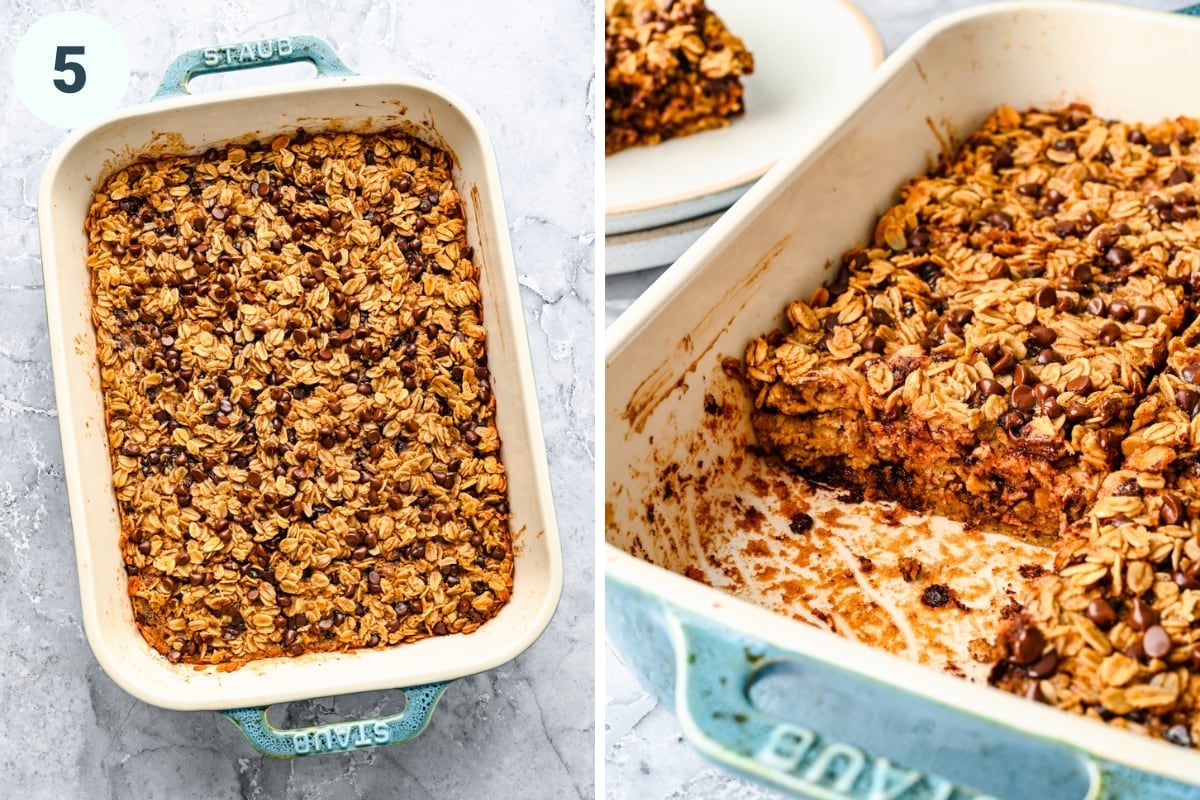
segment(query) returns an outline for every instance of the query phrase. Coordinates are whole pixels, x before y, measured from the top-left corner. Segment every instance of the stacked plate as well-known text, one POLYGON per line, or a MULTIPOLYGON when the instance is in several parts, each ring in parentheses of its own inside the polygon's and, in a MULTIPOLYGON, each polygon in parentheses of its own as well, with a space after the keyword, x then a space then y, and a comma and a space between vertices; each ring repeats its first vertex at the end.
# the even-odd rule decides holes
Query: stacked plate
POLYGON ((773 164, 779 155, 820 132, 821 127, 855 97, 883 56, 882 42, 870 21, 853 4, 839 0, 709 0, 708 6, 723 19, 731 31, 742 38, 755 58, 755 73, 744 79, 747 114, 722 129, 671 140, 656 146, 627 149, 606 158, 605 272, 614 274, 670 265, 773 164))

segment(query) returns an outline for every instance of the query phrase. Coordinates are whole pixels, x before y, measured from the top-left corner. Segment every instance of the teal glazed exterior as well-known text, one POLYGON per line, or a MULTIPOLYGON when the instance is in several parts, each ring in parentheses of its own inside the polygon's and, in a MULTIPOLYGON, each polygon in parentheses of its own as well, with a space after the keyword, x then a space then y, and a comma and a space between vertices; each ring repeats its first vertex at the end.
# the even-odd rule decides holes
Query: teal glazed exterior
POLYGON ((609 639, 626 664, 658 702, 673 710, 689 743, 721 767, 795 796, 815 800, 1198 800, 1200 789, 1092 757, 1060 742, 1038 738, 865 677, 804 653, 778 648, 686 610, 654 590, 633 585, 609 574, 606 581, 606 626, 609 639))
POLYGON ((180 54, 167 67, 156 91, 151 100, 155 101, 188 95, 187 87, 190 80, 196 76, 303 62, 310 62, 317 68, 317 78, 352 76, 356 74, 348 68, 327 42, 315 35, 291 36, 194 49, 180 54))
POLYGON ((401 690, 406 698, 405 709, 392 716, 353 722, 333 723, 297 729, 280 730, 267 720, 267 707, 254 707, 220 712, 234 723, 257 751, 269 757, 288 758, 337 752, 345 752, 408 742, 420 735, 426 728, 435 707, 449 684, 444 682, 401 690))

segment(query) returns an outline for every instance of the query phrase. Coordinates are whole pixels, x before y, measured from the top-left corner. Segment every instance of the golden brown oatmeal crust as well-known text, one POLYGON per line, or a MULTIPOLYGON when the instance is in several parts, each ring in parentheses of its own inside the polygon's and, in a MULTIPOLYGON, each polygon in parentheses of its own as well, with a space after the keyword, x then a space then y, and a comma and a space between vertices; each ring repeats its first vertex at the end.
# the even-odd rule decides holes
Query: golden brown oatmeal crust
POLYGON ((386 645, 475 630, 505 604, 511 595, 513 558, 506 490, 481 314, 479 276, 448 154, 398 131, 369 135, 334 132, 228 145, 199 155, 135 163, 111 175, 96 194, 86 222, 99 365, 129 591, 138 627, 151 645, 173 662, 235 666, 253 659, 386 645))

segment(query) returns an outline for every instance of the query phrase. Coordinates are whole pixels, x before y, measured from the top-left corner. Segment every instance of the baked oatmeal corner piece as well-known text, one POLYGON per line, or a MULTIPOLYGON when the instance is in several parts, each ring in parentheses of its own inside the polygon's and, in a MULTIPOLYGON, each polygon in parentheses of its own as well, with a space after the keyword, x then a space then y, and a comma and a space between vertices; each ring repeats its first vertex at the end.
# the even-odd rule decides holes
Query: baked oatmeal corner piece
POLYGON ((606 71, 605 96, 606 154, 611 154, 628 147, 658 143, 666 139, 726 126, 731 118, 744 112, 742 76, 753 73, 754 61, 744 45, 701 0, 606 0, 606 71))
POLYGON ((1131 433, 1123 443, 1123 467, 1105 476, 1094 505, 1056 544, 1055 574, 1041 579, 1029 596, 1024 614, 1004 631, 998 643, 998 665, 992 676, 999 686, 1072 711, 1137 725, 1142 730, 1184 746, 1200 743, 1200 636, 1194 624, 1200 617, 1200 544, 1195 525, 1200 512, 1200 486, 1196 483, 1200 451, 1192 420, 1198 395, 1191 388, 1200 371, 1187 361, 1188 379, 1169 371, 1161 373, 1152 382, 1134 414, 1131 433))

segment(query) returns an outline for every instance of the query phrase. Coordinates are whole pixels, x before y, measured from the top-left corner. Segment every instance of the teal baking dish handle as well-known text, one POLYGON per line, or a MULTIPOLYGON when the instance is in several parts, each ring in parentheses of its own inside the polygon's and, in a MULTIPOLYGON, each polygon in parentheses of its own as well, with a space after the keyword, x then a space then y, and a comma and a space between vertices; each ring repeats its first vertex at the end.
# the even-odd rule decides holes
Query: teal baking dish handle
POLYGON ((438 682, 401 690, 406 698, 405 708, 399 714, 366 720, 326 724, 287 730, 275 728, 267 719, 267 707, 252 707, 219 712, 235 723, 253 747, 263 755, 276 758, 291 758, 337 752, 345 752, 403 743, 412 740, 424 731, 437 704, 448 686, 448 682, 438 682))
POLYGON ((846 693, 841 695, 835 667, 805 662, 801 655, 736 639, 698 619, 690 620, 669 610, 665 616, 676 655, 675 712, 685 736, 701 753, 725 768, 810 800, 1154 800, 1198 800, 1200 789, 1097 760, 1059 743, 1033 738, 994 724, 985 731, 986 720, 883 686, 874 687, 848 673, 839 680, 846 693), (753 684, 767 674, 793 669, 802 681, 809 668, 822 694, 804 699, 813 707, 824 705, 811 729, 760 710, 751 698, 753 684), (849 724, 869 745, 850 744, 820 731, 843 708, 842 716, 864 717, 862 708, 850 706, 856 700, 880 711, 878 717, 849 724), (943 775, 947 772, 977 778, 995 794, 990 794, 943 775), (916 768, 881 754, 906 751, 909 760, 918 752, 925 763, 916 768), (941 738, 947 734, 957 738, 947 743, 941 738))
POLYGON ((159 100, 188 95, 187 85, 192 78, 201 75, 287 64, 307 61, 315 66, 319 77, 351 76, 356 75, 338 56, 329 43, 317 36, 301 35, 297 36, 270 38, 232 44, 193 49, 180 54, 169 64, 159 85, 151 100, 159 100))

